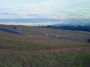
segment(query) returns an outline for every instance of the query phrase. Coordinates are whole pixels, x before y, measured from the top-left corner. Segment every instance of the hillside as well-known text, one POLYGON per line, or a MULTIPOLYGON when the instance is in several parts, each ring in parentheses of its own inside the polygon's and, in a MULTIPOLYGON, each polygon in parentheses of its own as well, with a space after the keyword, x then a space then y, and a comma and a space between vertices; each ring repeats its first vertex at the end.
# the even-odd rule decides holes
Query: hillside
POLYGON ((86 65, 84 66, 86 67, 90 66, 90 64, 88 63, 90 60, 89 61, 90 55, 90 42, 89 44, 88 40, 90 37, 90 32, 71 31, 67 30, 61 30, 44 28, 40 28, 28 26, 14 26, 18 29, 13 29, 12 27, 5 25, 8 27, 2 26, 6 29, 10 29, 24 33, 24 35, 17 35, 12 33, 1 31, 0 32, 0 64, 1 62, 0 66, 7 67, 11 66, 11 67, 15 66, 16 67, 61 67, 59 66, 66 67, 78 67, 82 65, 86 65))

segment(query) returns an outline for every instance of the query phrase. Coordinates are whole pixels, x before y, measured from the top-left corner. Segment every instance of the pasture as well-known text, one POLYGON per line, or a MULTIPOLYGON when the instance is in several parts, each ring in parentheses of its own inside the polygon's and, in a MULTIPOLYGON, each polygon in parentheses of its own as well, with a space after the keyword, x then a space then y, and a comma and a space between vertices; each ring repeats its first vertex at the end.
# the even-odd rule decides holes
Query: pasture
POLYGON ((89 39, 90 32, 86 32, 72 31, 58 30, 52 29, 54 30, 50 29, 36 28, 26 27, 20 26, 20 30, 25 34, 23 35, 16 35, 9 33, 0 32, 0 67, 90 67, 90 43, 86 40, 89 39), (47 34, 49 35, 46 35, 47 34))

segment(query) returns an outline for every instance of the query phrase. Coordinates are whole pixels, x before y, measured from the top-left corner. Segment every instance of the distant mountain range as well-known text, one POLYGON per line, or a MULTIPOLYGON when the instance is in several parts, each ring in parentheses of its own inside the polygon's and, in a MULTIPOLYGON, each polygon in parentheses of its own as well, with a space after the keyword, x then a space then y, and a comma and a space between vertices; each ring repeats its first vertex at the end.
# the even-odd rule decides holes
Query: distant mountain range
POLYGON ((43 18, 35 18, 27 19, 23 18, 19 18, 17 19, 0 19, 0 22, 52 22, 61 21, 57 19, 55 19, 43 18))
POLYGON ((83 26, 90 25, 90 19, 68 19, 70 20, 65 20, 65 23, 62 24, 69 25, 74 25, 72 26, 77 25, 82 25, 83 26))
MULTIPOLYGON (((46 22, 50 22, 54 23, 54 25, 50 24, 52 25, 47 25, 49 24, 40 26, 34 26, 37 27, 45 28, 58 29, 71 30, 85 31, 90 32, 90 19, 75 19, 61 20, 54 19, 42 18, 33 18, 31 19, 0 19, 0 23, 6 22, 9 23, 7 22, 12 22, 13 23, 14 22, 19 23, 19 22, 23 23, 27 23, 32 22, 30 23, 38 22, 42 22, 42 23, 46 22), (56 24, 55 25, 55 23, 56 23, 56 24)), ((15 32, 19 34, 19 33, 21 34, 23 33, 21 33, 17 31, 16 30, 16 29, 15 25, 11 25, 11 26, 6 25, 3 29, 3 27, 1 27, 3 25, 0 25, 1 28, 0 29, 0 30, 4 30, 4 31, 8 30, 9 32, 12 31, 14 32, 15 34, 15 32), (8 27, 9 27, 9 28, 8 29, 8 27), (11 28, 11 29, 10 30, 10 28, 11 28), (12 30, 12 29, 13 29, 14 30, 12 30)), ((19 26, 18 25, 18 27, 19 27, 19 26)))
POLYGON ((13 22, 20 23, 24 24, 22 23, 30 23, 39 22, 37 23, 41 22, 45 24, 46 25, 47 24, 48 25, 47 21, 48 22, 52 22, 51 26, 52 25, 54 24, 52 23, 59 25, 57 24, 66 25, 76 25, 74 26, 79 25, 90 25, 90 19, 66 19, 64 20, 56 19, 42 18, 33 18, 29 19, 21 18, 16 19, 18 18, 14 19, 0 19, 0 23, 6 22, 6 23, 10 22, 14 23, 13 22))

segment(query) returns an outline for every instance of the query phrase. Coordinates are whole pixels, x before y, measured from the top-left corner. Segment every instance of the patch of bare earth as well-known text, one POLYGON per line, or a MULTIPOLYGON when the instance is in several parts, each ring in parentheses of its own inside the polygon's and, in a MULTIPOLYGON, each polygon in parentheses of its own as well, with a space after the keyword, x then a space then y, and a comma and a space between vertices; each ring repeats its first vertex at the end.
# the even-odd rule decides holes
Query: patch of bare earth
POLYGON ((41 52, 45 53, 46 52, 47 53, 48 52, 52 53, 53 52, 59 53, 57 52, 64 53, 76 53, 83 52, 90 51, 90 47, 87 47, 83 48, 62 48, 52 49, 40 50, 38 51, 41 52))
POLYGON ((0 54, 5 54, 12 53, 16 51, 20 51, 21 53, 25 53, 29 54, 30 53, 35 53, 33 52, 37 53, 35 52, 39 53, 38 52, 42 54, 49 53, 74 53, 85 52, 89 51, 88 52, 90 51, 90 47, 86 47, 84 48, 63 48, 51 49, 44 49, 40 50, 42 49, 34 50, 20 50, 8 49, 0 49, 0 54))

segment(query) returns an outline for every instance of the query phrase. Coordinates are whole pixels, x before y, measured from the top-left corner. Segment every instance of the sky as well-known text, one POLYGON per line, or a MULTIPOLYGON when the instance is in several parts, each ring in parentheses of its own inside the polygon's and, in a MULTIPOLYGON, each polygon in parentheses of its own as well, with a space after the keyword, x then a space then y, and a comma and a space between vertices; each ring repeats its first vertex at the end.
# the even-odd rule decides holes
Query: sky
MULTIPOLYGON (((64 19, 90 19, 90 0, 0 0, 0 19, 24 19, 22 18, 26 19, 39 18, 49 18, 46 20, 51 19, 61 19, 59 20, 64 19)), ((2 23, 4 22, 0 22, 1 23, 2 23)), ((49 23, 51 23, 50 21, 49 23)), ((25 22, 24 23, 25 25, 25 22)))

